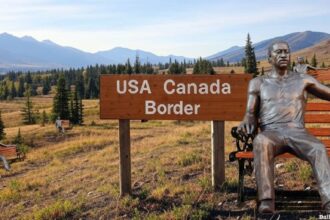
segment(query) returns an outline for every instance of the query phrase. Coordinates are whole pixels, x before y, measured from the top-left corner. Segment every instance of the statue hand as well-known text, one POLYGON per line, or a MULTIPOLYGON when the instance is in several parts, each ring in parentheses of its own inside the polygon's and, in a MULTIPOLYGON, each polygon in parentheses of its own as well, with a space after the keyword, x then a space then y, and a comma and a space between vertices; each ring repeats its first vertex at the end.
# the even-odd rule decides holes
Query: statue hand
POLYGON ((249 134, 254 134, 256 131, 257 126, 256 119, 252 118, 245 118, 240 124, 238 127, 238 131, 241 131, 245 133, 246 134, 251 135, 249 134))

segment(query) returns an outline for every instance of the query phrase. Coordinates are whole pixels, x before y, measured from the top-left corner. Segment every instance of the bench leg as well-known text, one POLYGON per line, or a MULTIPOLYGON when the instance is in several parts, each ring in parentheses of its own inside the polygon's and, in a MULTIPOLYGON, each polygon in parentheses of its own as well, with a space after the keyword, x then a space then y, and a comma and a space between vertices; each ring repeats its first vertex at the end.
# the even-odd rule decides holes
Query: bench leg
POLYGON ((238 190, 238 201, 240 202, 244 202, 245 198, 244 197, 244 164, 245 160, 244 159, 240 159, 238 160, 239 166, 239 173, 238 190))

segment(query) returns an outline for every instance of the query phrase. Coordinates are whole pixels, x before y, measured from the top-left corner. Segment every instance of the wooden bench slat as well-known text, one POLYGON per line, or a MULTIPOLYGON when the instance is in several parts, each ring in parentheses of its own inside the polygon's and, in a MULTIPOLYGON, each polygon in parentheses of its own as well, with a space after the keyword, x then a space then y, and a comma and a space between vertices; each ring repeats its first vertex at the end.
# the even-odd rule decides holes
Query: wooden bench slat
POLYGON ((0 155, 4 156, 5 157, 7 158, 5 159, 10 159, 17 158, 17 152, 15 144, 14 146, 6 147, 0 147, 0 155))
POLYGON ((320 137, 330 136, 330 128, 307 128, 307 129, 312 135, 320 137))
MULTIPOLYGON (((236 158, 252 159, 254 158, 253 152, 237 152, 236 154, 236 158)), ((297 156, 294 155, 289 153, 285 153, 280 155, 276 156, 279 158, 292 158, 297 156)), ((327 148, 327 151, 329 157, 330 155, 330 149, 327 148)))
POLYGON ((330 123, 330 114, 306 114, 305 117, 305 123, 330 123))
POLYGON ((328 103, 307 103, 306 107, 306 111, 330 111, 330 103, 326 102, 328 103))

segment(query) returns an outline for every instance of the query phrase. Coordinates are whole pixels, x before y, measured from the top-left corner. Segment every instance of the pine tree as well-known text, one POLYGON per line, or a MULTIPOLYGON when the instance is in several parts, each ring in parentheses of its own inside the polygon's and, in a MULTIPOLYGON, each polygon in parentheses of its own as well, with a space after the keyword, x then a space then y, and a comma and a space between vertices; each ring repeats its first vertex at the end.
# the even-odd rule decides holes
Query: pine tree
POLYGON ((140 74, 141 72, 141 66, 140 62, 139 57, 137 54, 136 57, 134 67, 134 73, 136 74, 140 74))
POLYGON ((42 93, 44 95, 48 95, 51 89, 50 81, 49 77, 46 77, 43 82, 43 86, 42 93))
POLYGON ((76 84, 76 87, 79 97, 84 97, 85 95, 85 87, 83 74, 80 71, 77 76, 76 82, 75 86, 76 84))
POLYGON ((293 61, 291 67, 291 71, 293 71, 293 70, 296 65, 295 61, 293 61))
POLYGON ((76 88, 71 96, 71 119, 70 121, 74 124, 79 124, 79 102, 77 89, 76 88))
POLYGON ((53 118, 51 119, 55 120, 58 117, 63 120, 64 119, 69 119, 70 114, 69 109, 68 103, 69 99, 68 92, 66 88, 66 82, 64 76, 65 75, 61 75, 57 83, 57 90, 53 100, 53 118))
POLYGON ((79 97, 79 100, 78 113, 79 116, 77 117, 79 117, 78 122, 79 125, 83 124, 84 120, 83 119, 83 105, 81 97, 79 97))
POLYGON ((18 91, 17 92, 18 97, 23 97, 24 95, 25 90, 24 83, 24 79, 25 78, 21 77, 19 79, 18 91))
POLYGON ((2 114, 0 110, 0 140, 3 140, 5 136, 4 128, 5 128, 4 124, 2 120, 2 114))
POLYGON ((16 87, 15 86, 14 81, 12 81, 11 87, 10 96, 12 99, 16 97, 17 95, 16 87))
POLYGON ((316 54, 314 54, 311 61, 311 66, 316 67, 317 67, 318 61, 317 63, 316 54))
POLYGON ((133 72, 133 70, 131 64, 130 65, 130 60, 128 59, 125 66, 125 73, 128 74, 132 74, 133 72))
POLYGON ((305 64, 309 64, 308 58, 306 56, 305 63, 305 64))
POLYGON ((212 66, 211 62, 207 61, 209 60, 203 60, 201 57, 195 64, 193 70, 193 74, 205 74, 214 75, 215 73, 215 72, 212 66))
POLYGON ((93 77, 90 77, 90 78, 87 85, 86 93, 85 97, 88 99, 90 99, 97 98, 99 93, 98 90, 95 80, 93 77))
POLYGON ((23 107, 21 111, 22 111, 23 123, 26 124, 35 124, 36 122, 35 113, 34 115, 32 100, 31 102, 30 96, 31 96, 30 92, 31 92, 29 87, 28 87, 25 94, 26 98, 26 102, 24 107, 23 107))
POLYGON ((44 109, 42 113, 41 123, 42 123, 41 125, 43 128, 48 121, 48 117, 44 109))
POLYGON ((19 127, 18 132, 13 142, 15 144, 19 145, 23 144, 23 140, 24 142, 22 135, 21 137, 21 132, 19 127))
POLYGON ((178 64, 177 60, 175 60, 174 63, 173 63, 169 66, 168 73, 171 74, 181 74, 180 68, 179 66, 179 62, 178 64))
POLYGON ((245 49, 245 62, 246 64, 245 69, 245 73, 253 74, 253 76, 256 76, 258 73, 256 58, 255 54, 254 49, 252 46, 252 42, 251 41, 250 36, 248 33, 245 49))
POLYGON ((326 63, 322 62, 321 68, 326 68, 325 64, 326 63))

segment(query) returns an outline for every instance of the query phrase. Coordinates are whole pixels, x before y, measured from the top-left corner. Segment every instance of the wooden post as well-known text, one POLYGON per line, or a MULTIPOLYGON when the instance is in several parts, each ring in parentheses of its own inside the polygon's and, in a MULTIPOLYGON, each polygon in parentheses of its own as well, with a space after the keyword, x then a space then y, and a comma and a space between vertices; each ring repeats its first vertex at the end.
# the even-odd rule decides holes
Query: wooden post
POLYGON ((119 154, 120 182, 120 195, 123 196, 127 194, 131 194, 131 167, 130 146, 130 121, 126 119, 120 119, 119 122, 119 154))
POLYGON ((212 155, 212 186, 216 189, 218 188, 224 183, 225 179, 225 160, 224 149, 225 135, 224 133, 225 129, 224 125, 224 121, 212 121, 211 124, 211 131, 212 155))

